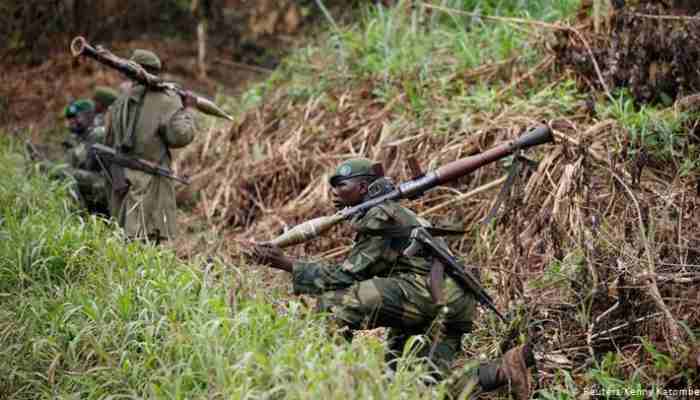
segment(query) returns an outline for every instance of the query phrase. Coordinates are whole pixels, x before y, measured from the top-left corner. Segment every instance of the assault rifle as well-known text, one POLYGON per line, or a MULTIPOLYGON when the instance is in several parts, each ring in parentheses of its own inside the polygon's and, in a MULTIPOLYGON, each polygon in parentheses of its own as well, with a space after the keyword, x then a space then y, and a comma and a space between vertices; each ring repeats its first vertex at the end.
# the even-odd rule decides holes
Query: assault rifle
MULTIPOLYGON (((414 227, 411 232, 410 237, 412 244, 417 243, 423 246, 439 260, 441 265, 437 267, 439 272, 433 273, 436 267, 434 264, 431 271, 431 295, 441 303, 440 283, 442 279, 442 273, 447 266, 446 273, 452 277, 459 285, 470 290, 472 292, 479 303, 493 311, 504 323, 508 320, 499 312, 490 296, 475 277, 459 263, 445 246, 438 243, 425 227, 414 227)), ((405 253, 411 254, 408 248, 405 253)))
POLYGON ((141 171, 153 175, 162 176, 186 184, 191 184, 188 178, 175 175, 170 170, 150 161, 125 155, 108 146, 96 143, 91 145, 91 150, 99 157, 98 159, 103 161, 110 165, 114 164, 122 167, 141 171))
POLYGON ((196 108, 203 113, 233 121, 233 118, 211 101, 180 88, 171 82, 166 82, 156 75, 150 74, 138 64, 129 60, 124 59, 117 56, 101 46, 94 47, 87 43, 85 38, 78 36, 73 39, 70 46, 73 57, 85 56, 93 59, 105 65, 115 69, 135 81, 148 87, 163 90, 165 89, 172 90, 182 97, 189 95, 193 96, 196 101, 196 108))

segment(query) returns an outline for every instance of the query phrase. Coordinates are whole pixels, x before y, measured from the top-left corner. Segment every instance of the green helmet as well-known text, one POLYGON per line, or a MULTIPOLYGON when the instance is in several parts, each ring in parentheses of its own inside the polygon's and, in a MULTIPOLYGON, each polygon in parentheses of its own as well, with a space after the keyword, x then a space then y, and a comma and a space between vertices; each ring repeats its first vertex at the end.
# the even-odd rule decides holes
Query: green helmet
POLYGON ((151 51, 140 49, 135 49, 130 59, 130 60, 135 62, 139 64, 145 68, 151 69, 155 71, 160 71, 162 66, 161 62, 157 55, 151 51))
POLYGON ((105 108, 109 107, 118 97, 118 93, 114 90, 108 87, 104 86, 96 86, 94 93, 93 98, 96 103, 100 103, 105 108))
POLYGON ((83 112, 93 112, 95 109, 95 105, 93 101, 88 99, 80 99, 74 101, 67 106, 64 111, 64 116, 67 118, 72 118, 83 112))
POLYGON ((373 178, 377 178, 381 176, 381 174, 377 169, 377 163, 366 158, 354 158, 345 161, 338 165, 334 174, 329 179, 330 186, 334 186, 346 179, 363 176, 373 178))

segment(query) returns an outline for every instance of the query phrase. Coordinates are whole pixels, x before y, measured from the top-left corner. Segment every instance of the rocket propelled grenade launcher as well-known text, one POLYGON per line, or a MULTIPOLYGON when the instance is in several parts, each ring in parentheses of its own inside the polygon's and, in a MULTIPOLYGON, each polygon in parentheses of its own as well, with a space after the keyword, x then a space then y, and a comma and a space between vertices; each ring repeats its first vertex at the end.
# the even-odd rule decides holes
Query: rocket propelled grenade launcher
POLYGON ((447 164, 418 178, 400 183, 395 190, 367 201, 355 206, 346 208, 333 215, 316 218, 298 225, 276 238, 262 244, 284 247, 302 243, 318 236, 339 222, 371 208, 386 201, 418 197, 428 190, 466 175, 485 165, 506 157, 518 151, 554 141, 551 131, 548 126, 539 126, 526 133, 517 139, 499 145, 476 155, 460 159, 447 164))
MULTIPOLYGON (((119 57, 115 55, 106 49, 100 46, 92 47, 83 37, 79 36, 73 39, 70 46, 71 52, 74 57, 85 56, 93 59, 103 64, 119 71, 130 79, 151 88, 173 90, 181 96, 187 95, 187 91, 178 87, 171 82, 166 82, 159 77, 149 73, 136 63, 119 57)), ((234 119, 225 112, 213 102, 202 97, 192 94, 196 100, 196 108, 203 113, 232 121, 234 119)))

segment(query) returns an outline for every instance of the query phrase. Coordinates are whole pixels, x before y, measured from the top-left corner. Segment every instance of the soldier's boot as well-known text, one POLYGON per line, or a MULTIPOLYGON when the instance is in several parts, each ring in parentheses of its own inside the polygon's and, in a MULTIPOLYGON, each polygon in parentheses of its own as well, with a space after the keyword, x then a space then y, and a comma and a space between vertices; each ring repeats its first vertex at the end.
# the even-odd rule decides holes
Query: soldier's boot
POLYGON ((527 400, 531 398, 533 389, 533 384, 528 368, 535 364, 532 347, 529 343, 512 349, 505 354, 500 362, 482 364, 479 368, 479 384, 484 391, 491 391, 506 386, 515 399, 520 400, 527 400))

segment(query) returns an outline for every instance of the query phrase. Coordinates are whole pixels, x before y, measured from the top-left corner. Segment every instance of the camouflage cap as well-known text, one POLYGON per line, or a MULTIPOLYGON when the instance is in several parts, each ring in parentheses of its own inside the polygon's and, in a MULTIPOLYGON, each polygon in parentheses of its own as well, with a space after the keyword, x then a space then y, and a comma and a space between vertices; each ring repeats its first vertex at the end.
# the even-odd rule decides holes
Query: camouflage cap
POLYGON ((130 59, 130 60, 135 62, 139 64, 144 67, 152 69, 160 72, 162 65, 160 60, 156 54, 150 51, 141 49, 135 49, 130 59))
POLYGON ((95 105, 93 101, 88 99, 80 99, 74 101, 67 106, 64 111, 64 116, 67 118, 72 118, 83 112, 91 112, 95 110, 95 105))
POLYGON ((377 163, 366 158, 354 158, 345 161, 338 165, 334 174, 329 179, 330 186, 334 186, 343 180, 355 177, 363 176, 370 177, 378 177, 381 175, 377 171, 376 165, 377 163))
POLYGON ((93 100, 97 103, 101 103, 104 107, 108 107, 118 98, 118 93, 110 87, 102 86, 97 86, 94 91, 93 100))

